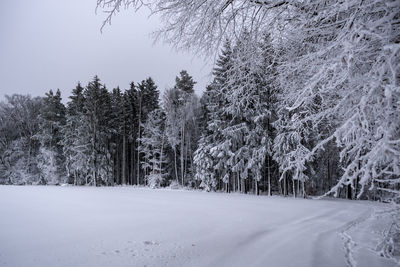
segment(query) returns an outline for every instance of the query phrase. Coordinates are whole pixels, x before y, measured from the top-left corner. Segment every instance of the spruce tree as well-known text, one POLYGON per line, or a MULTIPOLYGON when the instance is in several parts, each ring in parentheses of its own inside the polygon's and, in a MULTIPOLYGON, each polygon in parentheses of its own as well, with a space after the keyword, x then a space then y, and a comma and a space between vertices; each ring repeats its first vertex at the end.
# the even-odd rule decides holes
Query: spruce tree
POLYGON ((145 178, 147 182, 150 187, 158 187, 163 181, 165 177, 166 173, 163 166, 166 161, 166 149, 165 120, 165 115, 159 108, 149 113, 147 119, 143 126, 143 133, 140 139, 141 144, 139 148, 143 154, 143 158, 141 164, 145 172, 145 178))
POLYGON ((201 101, 205 107, 205 118, 207 127, 203 130, 202 135, 199 141, 199 145, 194 154, 194 162, 196 166, 196 174, 195 178, 201 182, 200 186, 209 191, 216 190, 222 179, 226 186, 225 190, 229 191, 229 182, 231 174, 229 168, 226 164, 230 153, 230 145, 225 139, 222 131, 226 126, 228 118, 223 112, 223 107, 227 104, 226 97, 228 86, 227 81, 229 72, 232 66, 232 60, 231 56, 232 52, 230 42, 226 41, 219 57, 213 70, 214 79, 203 94, 201 101))
POLYGON ((65 163, 67 174, 67 176, 74 185, 79 185, 87 183, 87 176, 89 172, 89 168, 90 142, 88 134, 88 125, 86 120, 84 107, 85 105, 84 89, 79 82, 78 85, 72 91, 72 95, 70 96, 70 100, 67 105, 66 123, 62 130, 63 136, 63 152, 65 159, 65 163))
POLYGON ((138 84, 137 89, 137 96, 139 105, 138 110, 138 120, 137 135, 138 141, 137 148, 137 178, 139 182, 141 175, 140 163, 142 160, 142 151, 139 149, 142 147, 140 142, 142 135, 142 131, 143 125, 147 119, 148 114, 154 110, 159 108, 159 92, 152 78, 147 79, 138 84))
POLYGON ((40 131, 37 136, 41 146, 39 155, 38 156, 38 166, 41 171, 41 175, 44 182, 54 184, 61 183, 64 172, 64 159, 62 145, 62 134, 61 130, 65 124, 65 120, 66 110, 61 101, 61 93, 58 88, 55 95, 51 89, 43 99, 43 104, 40 113, 40 124, 39 122, 40 131))
POLYGON ((109 122, 111 117, 111 98, 105 86, 100 83, 100 80, 96 75, 91 83, 90 81, 84 92, 85 98, 85 115, 88 125, 88 130, 90 142, 90 172, 91 184, 95 186, 102 183, 109 184, 112 176, 112 160, 108 148, 108 139, 110 136, 109 122))

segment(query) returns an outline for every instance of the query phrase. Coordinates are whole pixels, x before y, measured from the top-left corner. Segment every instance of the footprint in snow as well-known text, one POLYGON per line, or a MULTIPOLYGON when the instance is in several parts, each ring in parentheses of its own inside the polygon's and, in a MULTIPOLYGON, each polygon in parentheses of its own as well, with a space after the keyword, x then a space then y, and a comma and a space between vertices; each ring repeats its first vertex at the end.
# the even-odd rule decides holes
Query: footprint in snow
POLYGON ((144 241, 143 243, 146 245, 159 245, 159 243, 154 241, 144 241))

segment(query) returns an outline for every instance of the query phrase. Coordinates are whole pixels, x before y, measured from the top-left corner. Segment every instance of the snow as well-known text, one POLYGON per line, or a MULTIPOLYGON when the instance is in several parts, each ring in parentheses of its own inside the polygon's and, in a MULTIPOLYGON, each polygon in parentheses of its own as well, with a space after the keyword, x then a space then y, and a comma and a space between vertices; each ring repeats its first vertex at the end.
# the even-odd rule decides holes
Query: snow
POLYGON ((385 215, 390 206, 366 201, 349 201, 333 199, 315 200, 218 193, 125 187, 110 188, 37 186, 0 186, 0 266, 281 266, 396 266, 395 262, 379 256, 376 250, 381 236, 389 221, 385 215))

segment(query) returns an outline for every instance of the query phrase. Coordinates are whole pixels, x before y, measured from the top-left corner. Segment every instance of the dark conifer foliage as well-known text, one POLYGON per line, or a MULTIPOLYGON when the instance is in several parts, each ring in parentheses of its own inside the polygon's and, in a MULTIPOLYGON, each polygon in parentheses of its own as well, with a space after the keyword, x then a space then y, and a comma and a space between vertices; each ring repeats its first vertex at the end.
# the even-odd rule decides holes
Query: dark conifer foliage
POLYGON ((63 140, 62 130, 66 123, 66 109, 62 102, 60 90, 57 90, 55 95, 51 89, 43 99, 43 104, 40 111, 39 120, 39 133, 35 136, 40 143, 40 149, 37 158, 40 171, 40 180, 44 183, 59 184, 62 178, 65 174, 65 168, 64 164, 65 160, 63 152, 62 140, 63 140))

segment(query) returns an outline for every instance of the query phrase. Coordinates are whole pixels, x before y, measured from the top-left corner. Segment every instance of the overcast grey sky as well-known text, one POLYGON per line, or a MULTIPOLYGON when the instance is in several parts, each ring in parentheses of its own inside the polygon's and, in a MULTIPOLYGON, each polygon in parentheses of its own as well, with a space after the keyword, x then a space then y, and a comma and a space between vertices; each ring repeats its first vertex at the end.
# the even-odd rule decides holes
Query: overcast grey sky
POLYGON ((161 91, 174 85, 174 79, 182 69, 186 69, 198 83, 195 89, 198 94, 203 91, 210 78, 210 64, 206 64, 203 59, 195 58, 191 54, 175 51, 169 46, 165 44, 154 44, 150 35, 152 31, 156 30, 160 22, 156 17, 148 18, 147 10, 136 13, 132 10, 124 10, 114 18, 111 26, 106 26, 101 34, 100 27, 106 15, 100 10, 95 15, 96 0, 0 0, 0 100, 8 93, 30 94, 34 96, 42 95, 50 89, 60 88, 63 94, 64 101, 79 80, 84 85, 97 74, 109 90, 118 85, 122 88, 127 88, 131 81, 138 82, 150 76, 154 78, 161 91))

